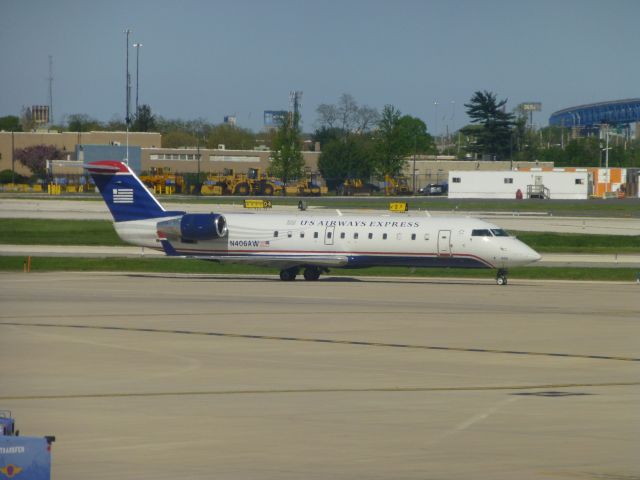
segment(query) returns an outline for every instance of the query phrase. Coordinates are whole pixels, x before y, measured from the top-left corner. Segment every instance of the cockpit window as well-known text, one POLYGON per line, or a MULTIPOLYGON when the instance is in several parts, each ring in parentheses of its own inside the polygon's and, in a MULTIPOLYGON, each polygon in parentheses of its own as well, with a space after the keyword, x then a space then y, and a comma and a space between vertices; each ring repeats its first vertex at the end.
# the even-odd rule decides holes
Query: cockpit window
POLYGON ((490 230, 488 229, 476 229, 472 230, 472 236, 487 237, 491 237, 492 235, 490 230))
POLYGON ((503 229, 491 229, 491 232, 497 237, 507 237, 510 235, 503 229))

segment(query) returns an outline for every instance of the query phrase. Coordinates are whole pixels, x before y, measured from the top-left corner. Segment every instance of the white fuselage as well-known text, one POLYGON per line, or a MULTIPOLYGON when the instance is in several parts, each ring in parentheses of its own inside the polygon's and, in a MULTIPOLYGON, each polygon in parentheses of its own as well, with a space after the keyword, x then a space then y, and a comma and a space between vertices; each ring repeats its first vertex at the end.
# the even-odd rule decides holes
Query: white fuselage
MULTIPOLYGON (((250 257, 256 264, 267 262, 270 257, 317 257, 338 256, 348 259, 348 267, 380 265, 435 266, 502 269, 529 264, 541 259, 537 252, 515 238, 506 235, 499 227, 474 218, 413 216, 407 215, 341 215, 240 213, 224 215, 228 226, 228 236, 219 239, 194 242, 175 241, 171 244, 180 255, 204 257, 250 257)), ((158 218, 115 223, 116 231, 123 240, 133 244, 160 249, 156 228, 158 218)))

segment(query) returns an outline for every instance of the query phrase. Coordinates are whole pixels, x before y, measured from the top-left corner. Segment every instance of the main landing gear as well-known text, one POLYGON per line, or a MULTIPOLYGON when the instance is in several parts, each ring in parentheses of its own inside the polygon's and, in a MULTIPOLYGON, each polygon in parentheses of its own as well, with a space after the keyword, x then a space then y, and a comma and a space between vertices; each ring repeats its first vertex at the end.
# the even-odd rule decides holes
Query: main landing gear
MULTIPOLYGON (((323 271, 327 271, 326 269, 322 270, 321 268, 317 267, 308 267, 304 269, 303 275, 305 280, 310 281, 314 281, 318 280, 322 272, 323 271)), ((293 268, 284 269, 280 271, 280 279, 283 281, 292 281, 296 279, 296 277, 301 270, 297 267, 291 267, 293 268)))
POLYGON ((507 274, 507 270, 505 269, 498 269, 496 277, 496 281, 497 285, 505 285, 508 283, 507 274))

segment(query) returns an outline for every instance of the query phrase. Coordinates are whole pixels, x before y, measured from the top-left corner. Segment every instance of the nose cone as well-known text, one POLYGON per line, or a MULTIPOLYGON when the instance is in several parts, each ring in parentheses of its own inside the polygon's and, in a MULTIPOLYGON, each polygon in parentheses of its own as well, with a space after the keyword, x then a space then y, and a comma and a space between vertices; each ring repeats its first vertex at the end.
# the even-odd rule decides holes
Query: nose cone
POLYGON ((533 263, 539 261, 543 257, 534 250, 530 248, 529 247, 530 253, 529 251, 528 257, 529 263, 533 263))
POLYGON ((540 254, 522 242, 517 252, 514 256, 516 261, 521 265, 525 265, 539 261, 542 258, 540 254))

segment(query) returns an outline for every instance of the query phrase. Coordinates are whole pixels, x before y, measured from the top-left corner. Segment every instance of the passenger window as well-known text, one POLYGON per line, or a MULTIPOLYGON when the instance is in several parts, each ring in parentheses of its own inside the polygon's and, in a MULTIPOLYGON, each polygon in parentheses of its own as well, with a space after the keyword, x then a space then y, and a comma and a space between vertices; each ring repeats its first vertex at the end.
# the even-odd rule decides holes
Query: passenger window
POLYGON ((288 238, 292 238, 292 232, 290 231, 288 232, 287 233, 288 238))
POLYGON ((278 231, 274 231, 274 232, 273 236, 276 237, 278 237, 278 233, 280 233, 278 231))
POLYGON ((300 232, 300 238, 304 238, 305 237, 305 233, 304 232, 300 232))
POLYGON ((373 239, 373 233, 369 233, 368 235, 368 239, 373 239))
POLYGON ((327 238, 330 239, 332 238, 332 232, 327 232, 327 238))
POLYGON ((318 232, 314 232, 314 238, 317 239, 318 237, 318 232))
POLYGON ((473 230, 472 231, 472 236, 487 237, 491 237, 492 235, 489 229, 475 229, 473 230))
POLYGON ((424 234, 424 239, 425 241, 429 241, 430 237, 429 233, 425 233, 427 234, 424 234))
POLYGON ((414 232, 411 236, 411 240, 416 240, 416 235, 414 232))
POLYGON ((388 239, 387 238, 387 233, 383 233, 382 238, 384 240, 388 239))
POLYGON ((345 233, 343 232, 341 232, 340 237, 342 239, 346 238, 345 237, 345 233))
POLYGON ((358 233, 354 233, 354 234, 353 238, 356 239, 358 239, 359 234, 358 233))

